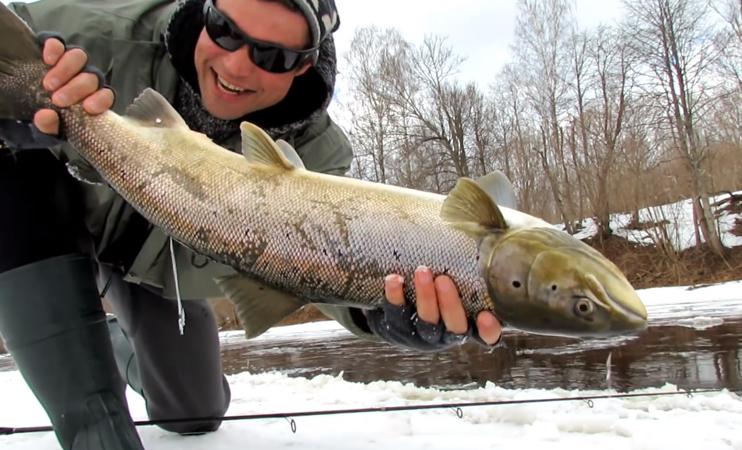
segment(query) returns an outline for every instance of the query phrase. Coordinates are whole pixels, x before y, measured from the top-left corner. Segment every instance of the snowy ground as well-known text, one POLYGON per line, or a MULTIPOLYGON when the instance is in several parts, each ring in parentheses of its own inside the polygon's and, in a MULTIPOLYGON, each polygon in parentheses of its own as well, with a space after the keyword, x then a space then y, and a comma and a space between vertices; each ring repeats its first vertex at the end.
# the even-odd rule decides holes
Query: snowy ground
MULTIPOLYGON (((459 419, 452 409, 369 413, 295 418, 297 429, 293 434, 286 419, 267 419, 225 422, 218 433, 196 437, 180 437, 151 426, 138 428, 146 447, 153 450, 193 449, 231 450, 237 448, 255 450, 299 447, 303 449, 377 449, 394 445, 406 450, 471 448, 484 449, 518 449, 529 444, 542 450, 611 449, 641 450, 672 449, 742 450, 742 403, 736 393, 717 393, 639 398, 595 400, 592 408, 584 401, 467 407, 459 419)), ((610 391, 506 390, 491 384, 479 390, 442 391, 383 381, 366 384, 345 382, 341 377, 318 376, 310 379, 274 374, 243 373, 230 377, 234 398, 228 415, 257 414, 453 402, 472 402, 605 395, 610 391)), ((649 289, 638 292, 646 304, 652 324, 669 323, 705 327, 722 323, 725 317, 742 315, 742 281, 692 289, 681 287, 649 289)), ((49 421, 17 372, 0 373, 0 426, 17 427, 48 425, 49 421)), ((329 339, 348 332, 329 321, 273 329, 259 338, 277 342, 287 339, 329 339)), ((59 448, 52 433, 33 433, 0 437, 0 447, 10 450, 55 450, 59 448)), ((141 397, 128 391, 134 420, 147 420, 141 397)), ((241 340, 240 332, 224 332, 223 345, 241 340)), ((652 393, 675 391, 675 386, 667 385, 663 388, 643 391, 652 393)))
MULTIPOLYGON (((682 250, 696 245, 693 229, 693 215, 692 204, 690 200, 684 200, 678 202, 639 210, 639 223, 652 222, 656 223, 666 221, 670 222, 665 225, 667 234, 677 249, 682 250)), ((640 230, 625 229, 632 222, 633 214, 613 214, 611 218, 611 228, 615 234, 637 243, 653 245, 662 234, 660 229, 656 227, 640 230)), ((741 214, 730 214, 715 206, 714 211, 719 211, 719 230, 723 244, 729 247, 742 246, 742 236, 736 236, 728 232, 735 227, 735 221, 741 214)), ((582 224, 584 228, 575 234, 576 238, 583 239, 593 236, 598 231, 593 219, 585 219, 582 224)), ((727 198, 729 194, 724 194, 709 198, 711 205, 727 198)), ((733 193, 739 195, 742 191, 733 193)), ((561 224, 559 228, 564 229, 561 224)))

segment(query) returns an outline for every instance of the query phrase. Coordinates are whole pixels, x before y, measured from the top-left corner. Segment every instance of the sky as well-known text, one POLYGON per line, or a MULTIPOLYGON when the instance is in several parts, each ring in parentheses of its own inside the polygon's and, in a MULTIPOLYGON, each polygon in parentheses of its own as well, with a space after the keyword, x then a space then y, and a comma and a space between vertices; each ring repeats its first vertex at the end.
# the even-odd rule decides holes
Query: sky
MULTIPOLYGON (((475 81, 482 89, 487 87, 501 68, 511 60, 511 46, 514 42, 514 35, 517 11, 516 0, 396 0, 360 1, 356 0, 335 0, 341 23, 335 37, 339 62, 339 73, 336 81, 335 100, 344 101, 347 88, 342 72, 343 68, 342 55, 350 49, 350 44, 356 29, 372 25, 382 28, 395 27, 407 41, 417 44, 421 43, 427 33, 447 37, 447 43, 456 54, 467 59, 460 66, 458 77, 462 82, 475 81)), ((620 0, 573 0, 575 14, 579 27, 594 27, 602 23, 609 24, 621 19, 623 13, 620 0)), ((348 125, 348 113, 341 108, 339 102, 335 101, 330 106, 329 110, 334 119, 342 125, 348 125)))
MULTIPOLYGON (((408 40, 414 43, 420 43, 426 34, 434 34, 447 37, 447 42, 460 55, 468 59, 461 67, 460 79, 487 85, 500 68, 511 59, 510 46, 513 42, 516 17, 516 0, 459 0, 455 2, 448 0, 377 0, 372 2, 355 0, 335 0, 339 13, 341 24, 335 36, 339 56, 348 51, 355 29, 366 26, 375 25, 381 28, 394 27, 408 40)), ((575 12, 580 27, 593 27, 601 23, 611 23, 622 16, 621 0, 575 0, 575 12)))

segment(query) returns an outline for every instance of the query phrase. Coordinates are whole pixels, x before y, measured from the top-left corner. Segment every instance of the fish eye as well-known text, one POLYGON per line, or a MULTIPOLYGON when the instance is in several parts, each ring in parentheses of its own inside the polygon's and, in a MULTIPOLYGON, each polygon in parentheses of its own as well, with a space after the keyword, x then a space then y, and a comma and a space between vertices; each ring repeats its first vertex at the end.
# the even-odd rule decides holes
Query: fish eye
POLYGON ((595 309, 593 302, 588 299, 584 298, 580 298, 575 304, 574 309, 576 314, 582 316, 588 316, 594 313, 595 309))

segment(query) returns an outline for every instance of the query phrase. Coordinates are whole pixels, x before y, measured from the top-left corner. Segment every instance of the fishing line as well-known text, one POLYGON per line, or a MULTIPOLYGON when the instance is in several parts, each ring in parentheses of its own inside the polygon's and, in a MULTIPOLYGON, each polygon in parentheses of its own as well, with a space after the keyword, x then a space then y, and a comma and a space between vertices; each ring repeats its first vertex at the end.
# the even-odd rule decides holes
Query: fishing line
POLYGON ((180 334, 183 335, 184 331, 185 323, 185 312, 183 307, 179 284, 178 270, 177 267, 176 256, 174 246, 174 241, 171 236, 169 239, 170 254, 171 258, 177 304, 178 312, 178 322, 180 334))
MULTIPOLYGON (((432 404, 424 405, 387 406, 365 408, 285 412, 262 414, 254 414, 214 417, 174 419, 150 421, 135 421, 135 426, 153 426, 165 424, 211 421, 234 421, 268 419, 285 419, 289 423, 292 432, 296 433, 297 427, 294 418, 299 417, 365 413, 442 409, 452 409, 459 419, 463 418, 463 408, 473 407, 544 403, 575 401, 584 401, 590 408, 594 408, 594 400, 609 399, 651 397, 682 395, 692 398, 693 394, 731 392, 735 393, 742 392, 742 388, 724 388, 720 389, 685 389, 675 392, 645 393, 634 393, 586 396, 562 398, 510 400, 432 404)), ((52 432, 53 428, 49 426, 38 426, 36 427, 0 427, 0 435, 42 432, 52 432)))

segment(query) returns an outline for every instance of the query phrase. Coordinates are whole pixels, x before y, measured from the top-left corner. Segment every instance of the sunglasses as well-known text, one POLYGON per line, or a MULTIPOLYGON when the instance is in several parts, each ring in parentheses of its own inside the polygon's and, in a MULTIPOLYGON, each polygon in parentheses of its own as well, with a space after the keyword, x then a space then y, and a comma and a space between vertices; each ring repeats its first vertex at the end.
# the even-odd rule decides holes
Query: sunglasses
POLYGON ((237 27, 231 20, 216 9, 212 0, 206 0, 204 7, 204 25, 207 35, 221 48, 230 52, 234 52, 243 46, 247 46, 247 52, 252 62, 263 70, 273 73, 284 73, 294 70, 310 59, 315 60, 319 46, 304 50, 295 50, 280 45, 259 40, 249 36, 237 27))

